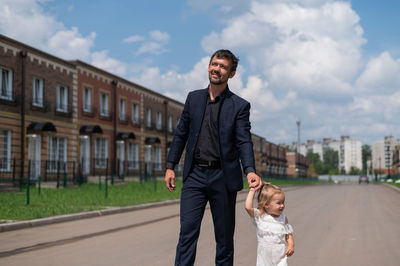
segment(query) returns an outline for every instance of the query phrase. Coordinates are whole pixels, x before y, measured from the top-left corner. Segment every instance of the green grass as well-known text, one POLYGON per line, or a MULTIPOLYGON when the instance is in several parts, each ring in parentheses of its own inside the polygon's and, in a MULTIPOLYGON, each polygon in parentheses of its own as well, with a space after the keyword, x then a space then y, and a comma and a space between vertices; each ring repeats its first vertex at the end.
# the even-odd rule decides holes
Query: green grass
MULTIPOLYGON (((153 182, 129 182, 125 185, 109 185, 107 198, 105 191, 105 184, 103 183, 100 189, 98 184, 85 184, 80 187, 61 189, 47 188, 42 188, 39 195, 37 188, 30 188, 30 204, 26 205, 26 188, 21 192, 0 192, 0 220, 26 220, 80 212, 84 211, 99 210, 114 206, 127 206, 168 200, 179 199, 182 183, 181 179, 176 181, 176 190, 171 193, 166 189, 163 181, 160 180, 155 183, 153 182)), ((320 181, 312 180, 296 180, 268 179, 267 181, 279 186, 288 185, 303 185, 321 183, 320 181)), ((247 185, 245 181, 245 189, 247 185)))
POLYGON ((33 219, 65 214, 104 209, 111 206, 124 206, 135 205, 143 203, 155 202, 174 199, 178 199, 180 196, 181 181, 176 182, 177 189, 172 194, 167 190, 163 181, 157 181, 155 190, 153 182, 146 182, 142 183, 136 182, 129 182, 125 185, 108 185, 108 197, 106 199, 105 184, 103 183, 100 189, 98 184, 85 184, 80 187, 62 189, 42 188, 40 195, 37 188, 30 188, 30 204, 26 205, 26 188, 21 192, 0 192, 0 219, 5 220, 22 220, 33 219))

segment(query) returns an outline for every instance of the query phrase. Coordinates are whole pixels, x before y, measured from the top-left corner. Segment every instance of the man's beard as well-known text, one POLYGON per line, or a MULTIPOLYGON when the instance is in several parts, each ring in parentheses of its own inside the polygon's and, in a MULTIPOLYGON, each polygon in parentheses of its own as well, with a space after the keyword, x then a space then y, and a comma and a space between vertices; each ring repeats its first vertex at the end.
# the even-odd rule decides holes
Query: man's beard
POLYGON ((220 79, 216 81, 213 81, 211 78, 209 79, 211 84, 216 85, 224 84, 222 83, 224 82, 220 79))
POLYGON ((209 80, 211 84, 215 85, 219 85, 224 83, 224 82, 221 78, 220 74, 219 77, 219 79, 217 80, 213 80, 212 78, 212 74, 209 75, 209 80))

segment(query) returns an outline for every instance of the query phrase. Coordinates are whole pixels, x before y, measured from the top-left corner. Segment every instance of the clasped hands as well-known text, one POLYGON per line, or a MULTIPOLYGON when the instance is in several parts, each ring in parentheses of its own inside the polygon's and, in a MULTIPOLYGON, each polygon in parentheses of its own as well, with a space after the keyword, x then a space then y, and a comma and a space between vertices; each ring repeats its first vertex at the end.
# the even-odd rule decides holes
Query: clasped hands
POLYGON ((247 174, 247 179, 248 185, 250 189, 253 189, 257 191, 262 185, 263 184, 261 179, 258 175, 253 172, 251 172, 247 174))

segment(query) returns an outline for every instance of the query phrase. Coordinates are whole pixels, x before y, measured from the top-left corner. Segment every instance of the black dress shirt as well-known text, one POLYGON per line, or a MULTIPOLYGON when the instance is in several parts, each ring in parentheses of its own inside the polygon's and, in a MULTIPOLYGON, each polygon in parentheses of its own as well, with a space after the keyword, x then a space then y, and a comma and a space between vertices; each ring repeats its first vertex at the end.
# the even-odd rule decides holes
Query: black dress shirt
POLYGON ((206 107, 204 113, 203 120, 196 147, 194 156, 194 160, 209 161, 220 161, 219 137, 218 128, 218 123, 219 111, 223 95, 218 96, 213 100, 211 100, 209 94, 206 103, 206 107))

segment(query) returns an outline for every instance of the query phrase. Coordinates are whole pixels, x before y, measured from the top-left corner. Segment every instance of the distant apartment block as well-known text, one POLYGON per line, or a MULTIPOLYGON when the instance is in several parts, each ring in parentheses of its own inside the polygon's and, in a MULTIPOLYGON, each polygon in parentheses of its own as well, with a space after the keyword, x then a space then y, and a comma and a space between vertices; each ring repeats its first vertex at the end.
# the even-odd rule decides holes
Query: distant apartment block
MULTIPOLYGON (((310 151, 319 155, 321 161, 325 160, 324 159, 323 155, 327 149, 331 149, 338 152, 339 165, 338 166, 339 170, 343 169, 348 173, 352 166, 362 170, 362 147, 361 141, 357 140, 353 140, 346 136, 342 136, 340 140, 337 140, 329 138, 325 138, 321 141, 307 140, 307 143, 299 145, 299 153, 305 156, 309 151, 310 151)), ((292 146, 293 148, 297 148, 297 144, 295 141, 292 146)))
POLYGON ((388 174, 393 166, 394 163, 393 156, 396 149, 396 146, 400 145, 400 140, 396 139, 392 136, 386 136, 383 140, 377 141, 372 144, 372 163, 373 169, 377 169, 380 173, 388 174))
POLYGON ((344 169, 346 173, 349 173, 352 167, 362 170, 362 145, 360 140, 357 140, 351 139, 347 136, 343 136, 342 135, 340 144, 339 161, 339 169, 344 169))

